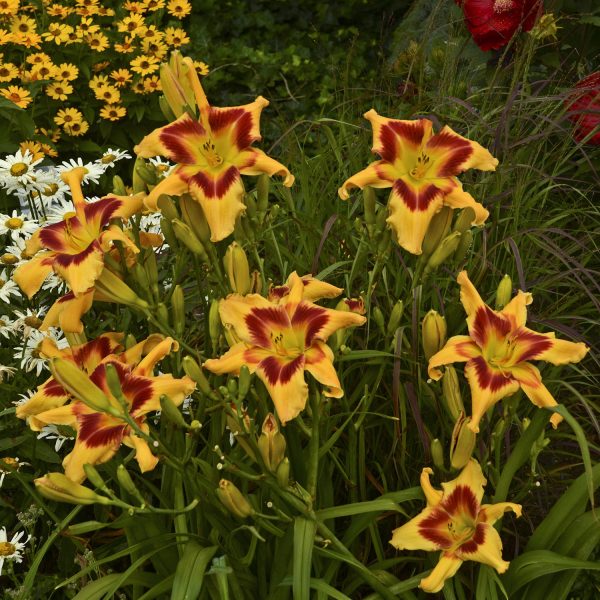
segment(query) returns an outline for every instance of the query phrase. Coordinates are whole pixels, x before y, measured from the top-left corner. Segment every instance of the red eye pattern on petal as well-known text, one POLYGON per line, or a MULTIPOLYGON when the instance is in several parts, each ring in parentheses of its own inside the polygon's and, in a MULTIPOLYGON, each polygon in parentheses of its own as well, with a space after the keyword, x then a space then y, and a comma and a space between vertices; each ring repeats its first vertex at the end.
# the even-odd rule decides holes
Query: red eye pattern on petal
POLYGON ((212 133, 216 135, 223 129, 227 127, 234 127, 234 137, 233 142, 239 150, 243 150, 252 144, 257 138, 252 136, 252 114, 243 108, 229 108, 219 109, 211 108, 209 114, 209 122, 212 133))
POLYGON ((329 321, 326 310, 315 305, 311 305, 302 301, 297 307, 291 320, 292 327, 295 329, 305 327, 305 347, 310 347, 315 339, 323 328, 329 321))
POLYGON ((493 392, 497 392, 503 388, 512 385, 514 380, 513 378, 504 376, 501 372, 490 367, 483 356, 479 356, 472 359, 466 364, 471 364, 475 369, 476 377, 480 388, 493 392))
POLYGON ((267 379, 271 385, 284 385, 289 382, 297 371, 304 369, 305 360, 304 355, 300 355, 292 360, 287 360, 279 358, 275 356, 269 356, 262 360, 259 366, 264 372, 267 379))
POLYGON ((522 353, 514 358, 514 362, 518 363, 533 359, 552 347, 553 343, 552 340, 545 336, 536 333, 532 331, 527 331, 521 328, 513 336, 513 341, 520 345, 526 346, 522 353))
POLYGON ((206 136, 206 132, 200 123, 192 118, 188 115, 187 118, 177 121, 171 125, 164 127, 160 133, 160 142, 165 146, 169 153, 171 160, 177 163, 191 165, 196 164, 196 154, 192 151, 193 146, 197 144, 198 139, 206 136))
POLYGON ((76 254, 71 254, 61 253, 56 255, 54 259, 54 264, 64 268, 71 266, 77 266, 83 263, 92 253, 97 252, 102 253, 100 245, 97 241, 93 241, 89 246, 82 251, 76 254))
POLYGON ((478 523, 476 526, 475 531, 471 539, 466 542, 459 547, 458 552, 461 554, 467 554, 476 552, 479 546, 483 544, 485 540, 485 531, 486 525, 482 523, 478 523))
POLYGON ((418 212, 425 211, 440 192, 439 188, 432 184, 422 187, 413 187, 409 185, 402 179, 397 179, 394 183, 393 189, 402 200, 406 207, 413 212, 418 212))
POLYGON ((475 519, 478 513, 479 505, 473 492, 467 485, 458 485, 442 503, 443 508, 447 511, 449 515, 454 516, 463 513, 467 513, 471 518, 475 519))
POLYGON ((509 319, 499 315, 486 305, 478 307, 473 322, 471 336, 478 344, 482 348, 489 339, 490 335, 494 334, 498 337, 503 338, 511 331, 511 325, 509 319))
POLYGON ((271 335, 274 329, 278 334, 281 330, 290 328, 291 324, 288 316, 283 307, 270 307, 266 308, 253 308, 245 317, 245 322, 248 328, 253 343, 263 348, 270 348, 272 344, 271 339, 271 335))
POLYGON ((78 432, 78 440, 81 440, 87 447, 118 446, 121 442, 125 432, 126 426, 124 425, 115 424, 116 420, 102 413, 93 412, 89 413, 85 412, 85 406, 78 402, 73 405, 73 410, 75 414, 79 425, 78 432))
POLYGON ((425 154, 430 149, 441 149, 447 153, 447 157, 443 159, 442 165, 436 167, 436 175, 439 177, 447 177, 457 175, 462 171, 461 167, 473 153, 473 149, 468 141, 448 132, 441 132, 430 139, 427 144, 425 150, 425 154))
POLYGON ((39 235, 40 242, 45 248, 59 252, 65 251, 68 247, 69 228, 73 226, 77 227, 81 227, 79 220, 75 217, 71 217, 70 219, 53 224, 45 227, 40 230, 39 235))
POLYGON ((393 163, 397 158, 401 158, 401 151, 402 145, 407 143, 414 147, 418 147, 420 145, 425 133, 424 121, 419 120, 412 122, 389 121, 381 127, 380 136, 380 145, 376 150, 383 160, 393 163))
POLYGON ((441 548, 448 548, 453 544, 453 539, 447 531, 447 528, 450 518, 446 511, 439 508, 433 510, 429 516, 424 519, 418 524, 419 532, 426 539, 436 544, 441 548))
POLYGON ((231 166, 224 171, 215 175, 209 174, 208 172, 198 171, 188 179, 188 184, 192 183, 199 187, 208 199, 220 199, 224 197, 236 181, 240 180, 240 173, 236 166, 231 166))
POLYGON ((110 196, 95 202, 86 204, 83 209, 86 221, 89 224, 93 223, 98 227, 98 231, 107 224, 112 217, 112 215, 122 207, 123 203, 122 201, 114 197, 110 197, 110 196))

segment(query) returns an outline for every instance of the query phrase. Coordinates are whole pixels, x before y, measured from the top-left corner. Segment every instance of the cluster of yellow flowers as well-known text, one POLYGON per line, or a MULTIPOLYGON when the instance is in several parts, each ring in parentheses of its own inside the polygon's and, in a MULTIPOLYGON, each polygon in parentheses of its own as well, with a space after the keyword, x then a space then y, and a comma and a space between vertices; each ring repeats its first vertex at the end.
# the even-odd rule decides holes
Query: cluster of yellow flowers
MULTIPOLYGON (((102 3, 98 0, 67 0, 57 3, 46 0, 0 0, 0 45, 5 50, 0 55, 0 95, 25 110, 34 100, 34 120, 43 130, 38 131, 49 149, 63 134, 74 137, 84 136, 96 114, 103 120, 119 121, 135 108, 137 119, 148 102, 140 96, 157 92, 161 89, 158 73, 160 63, 170 50, 190 44, 190 39, 185 30, 175 24, 192 12, 189 0, 151 0, 102 3)), ((199 62, 197 66, 202 74, 208 72, 208 66, 199 62)))

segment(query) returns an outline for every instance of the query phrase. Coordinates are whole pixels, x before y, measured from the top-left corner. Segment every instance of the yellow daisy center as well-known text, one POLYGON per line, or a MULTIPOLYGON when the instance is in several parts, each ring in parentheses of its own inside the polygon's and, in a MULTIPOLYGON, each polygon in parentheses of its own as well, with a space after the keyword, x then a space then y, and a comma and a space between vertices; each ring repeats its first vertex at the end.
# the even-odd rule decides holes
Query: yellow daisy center
POLYGON ((28 326, 37 329, 41 326, 42 322, 43 321, 36 316, 34 315, 25 318, 24 323, 28 326))
POLYGON ((7 282, 3 279, 0 279, 0 288, 3 288, 6 283, 7 282))
POLYGON ((17 263, 19 259, 18 258, 18 257, 13 254, 9 253, 6 253, 0 257, 0 262, 7 265, 13 265, 17 263))
POLYGON ((115 160, 116 158, 117 157, 113 154, 107 154, 102 157, 100 162, 103 164, 108 164, 115 160))
MULTIPOLYGON (((25 174, 28 170, 28 166, 27 164, 22 162, 19 162, 14 164, 10 167, 10 171, 11 175, 16 176, 20 176, 25 174)), ((19 225, 19 227, 22 223, 22 220, 19 225)))
MULTIPOLYGON (((5 221, 5 226, 10 229, 15 230, 19 229, 23 226, 24 222, 23 220, 17 217, 12 217, 5 221)), ((11 171, 12 173, 12 168, 11 171)))
POLYGON ((13 544, 9 542, 0 542, 0 557, 9 556, 13 555, 16 551, 16 546, 13 544))
POLYGON ((55 194, 58 190, 58 186, 56 183, 52 183, 47 186, 43 192, 43 194, 47 196, 51 196, 55 194))

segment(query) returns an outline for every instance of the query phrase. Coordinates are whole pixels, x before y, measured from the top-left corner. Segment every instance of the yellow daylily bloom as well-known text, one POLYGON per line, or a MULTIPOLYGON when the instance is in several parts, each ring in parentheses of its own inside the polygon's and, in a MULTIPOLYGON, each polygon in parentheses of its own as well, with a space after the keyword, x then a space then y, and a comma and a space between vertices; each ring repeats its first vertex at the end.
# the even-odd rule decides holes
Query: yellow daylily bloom
POLYGON ((357 187, 392 188, 389 203, 390 214, 387 221, 395 233, 398 244, 413 254, 422 254, 421 245, 432 218, 444 206, 455 208, 471 207, 475 213, 473 225, 481 225, 490 213, 468 193, 462 189, 462 185, 456 176, 467 169, 494 170, 499 162, 482 146, 457 134, 447 125, 438 133, 434 135, 432 122, 428 119, 410 120, 400 120, 383 117, 372 109, 363 116, 371 122, 373 133, 372 152, 379 155, 381 159, 372 163, 365 169, 347 179, 338 191, 340 198, 349 199, 349 190, 357 187))
MULTIPOLYGON (((172 123, 156 130, 145 137, 134 149, 138 156, 148 158, 161 155, 176 163, 176 168, 152 190, 146 199, 147 208, 157 211, 157 201, 161 194, 178 195, 188 192, 202 206, 211 231, 211 240, 216 242, 233 233, 236 217, 246 209, 243 200, 244 190, 241 175, 257 175, 264 173, 284 176, 284 185, 290 187, 295 179, 287 168, 250 144, 260 139, 259 122, 261 112, 269 103, 265 98, 259 97, 253 102, 244 106, 220 108, 210 106, 191 59, 185 57, 182 62, 188 67, 186 73, 193 90, 199 113, 198 121, 185 112, 172 123)), ((163 88, 174 85, 172 81, 163 81, 163 88)))
MULTIPOLYGON (((149 432, 146 420, 147 413, 161 409, 160 397, 165 394, 177 407, 194 390, 195 384, 188 376, 178 379, 169 374, 154 376, 153 371, 156 364, 172 351, 177 350, 177 343, 171 338, 166 338, 157 344, 140 360, 132 361, 133 356, 139 356, 140 348, 133 354, 125 354, 124 361, 112 355, 101 361, 89 375, 78 368, 78 381, 60 380, 59 384, 73 395, 83 380, 94 394, 103 395, 114 413, 124 414, 125 409, 143 433, 149 432), (126 408, 112 395, 107 380, 106 367, 109 363, 113 366, 118 377, 126 408)), ((73 451, 62 461, 66 477, 79 484, 86 478, 84 464, 101 464, 111 459, 123 444, 134 449, 141 471, 153 470, 159 460, 153 455, 147 442, 141 437, 123 420, 114 414, 95 409, 75 397, 71 403, 38 413, 35 418, 35 425, 59 424, 68 425, 77 430, 77 436, 73 451)))
POLYGON ((502 559, 502 543, 499 535, 493 525, 506 512, 511 510, 519 517, 521 513, 521 505, 507 502, 490 505, 481 505, 486 481, 478 462, 472 458, 456 479, 442 484, 442 490, 433 489, 429 479, 433 469, 424 468, 421 475, 421 484, 428 506, 418 515, 402 526, 394 530, 390 543, 399 550, 410 550, 441 551, 439 562, 429 575, 420 582, 419 587, 430 594, 442 590, 445 580, 454 575, 465 560, 472 560, 491 566, 501 574, 507 570, 509 563, 502 559))
MULTIPOLYGON (((576 343, 555 338, 554 332, 540 334, 525 327, 527 316, 527 307, 532 301, 532 294, 520 291, 501 311, 495 311, 485 304, 469 279, 465 270, 458 275, 457 280, 461 288, 460 297, 466 313, 469 335, 461 335, 450 338, 444 347, 429 359, 429 376, 436 380, 442 377, 440 366, 458 362, 466 362, 465 373, 470 386, 472 398, 472 419, 468 427, 475 432, 479 432, 479 423, 485 412, 497 402, 521 388, 528 398, 538 407, 556 406, 557 402, 542 382, 539 370, 527 361, 542 360, 557 365, 578 362, 586 355, 589 349, 583 342, 576 343)), ((550 421, 555 428, 562 420, 562 416, 554 413, 550 421)))
POLYGON ((222 322, 233 330, 238 341, 220 358, 207 360, 203 366, 214 373, 238 373, 244 364, 263 381, 274 403, 282 424, 294 418, 304 409, 308 395, 308 387, 304 378, 304 371, 308 371, 318 381, 326 386, 325 396, 340 398, 343 394, 337 374, 333 366, 333 353, 325 341, 338 329, 364 324, 366 318, 355 313, 324 308, 304 299, 305 284, 297 274, 293 273, 288 280, 289 292, 274 302, 256 294, 245 295, 233 294, 219 302, 219 311, 222 322))

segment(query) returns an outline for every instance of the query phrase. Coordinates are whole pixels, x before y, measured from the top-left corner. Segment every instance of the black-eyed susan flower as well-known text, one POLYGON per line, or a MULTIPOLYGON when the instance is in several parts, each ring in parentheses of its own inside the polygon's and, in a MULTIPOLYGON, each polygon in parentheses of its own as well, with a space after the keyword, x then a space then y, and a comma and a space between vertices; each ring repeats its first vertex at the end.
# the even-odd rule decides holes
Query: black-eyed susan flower
POLYGON ((133 13, 121 20, 117 24, 118 31, 125 33, 135 38, 140 33, 140 29, 145 26, 145 20, 143 16, 139 14, 133 14, 133 13))
POLYGON ((167 27, 165 31, 165 41, 170 47, 178 48, 182 46, 190 43, 190 39, 186 32, 182 28, 167 27))
POLYGON ((115 83, 116 87, 123 87, 132 80, 132 75, 129 70, 123 68, 114 70, 110 73, 110 77, 115 83))
POLYGON ((160 9, 165 7, 165 0, 143 0, 143 4, 145 8, 148 12, 154 12, 160 9))
POLYGON ((19 107, 25 109, 32 102, 32 98, 29 91, 19 86, 11 85, 6 88, 0 89, 0 95, 8 100, 12 102, 19 107))
POLYGON ((470 195, 462 189, 462 185, 456 176, 467 169, 494 170, 499 162, 482 146, 459 135, 446 125, 438 134, 433 134, 433 124, 429 119, 409 120, 400 120, 381 117, 373 108, 363 116, 371 122, 373 130, 373 144, 372 151, 380 156, 381 160, 373 162, 365 169, 346 180, 339 190, 339 196, 343 199, 348 199, 350 190, 357 187, 392 188, 389 203, 390 216, 387 221, 394 231, 398 244, 413 254, 422 254, 421 245, 432 218, 444 206, 455 208, 471 207, 475 213, 474 224, 481 225, 490 213, 470 195))
POLYGON ((106 84, 100 86, 94 90, 95 96, 97 99, 107 103, 108 104, 114 104, 120 102, 120 93, 118 89, 112 85, 106 84))
POLYGON ((30 77, 31 81, 48 80, 54 79, 57 71, 56 66, 49 62, 33 65, 30 71, 30 77))
POLYGON ((88 46, 93 50, 97 52, 101 52, 107 49, 110 45, 108 37, 102 33, 98 32, 94 32, 86 35, 84 39, 88 46))
POLYGON ((38 52, 30 54, 25 58, 26 62, 33 65, 38 64, 44 63, 46 62, 51 63, 52 61, 51 57, 47 53, 41 52, 38 52))
POLYGON ((500 573, 504 573, 510 564, 502 558, 502 542, 498 532, 492 525, 508 511, 513 511, 519 518, 522 506, 513 503, 481 504, 486 482, 479 464, 472 458, 456 479, 442 483, 442 491, 432 487, 429 478, 433 471, 429 468, 424 468, 421 475, 421 484, 428 506, 418 515, 402 526, 394 530, 390 543, 399 550, 441 551, 439 561, 430 574, 420 581, 419 587, 430 594, 442 590, 446 580, 454 576, 464 561, 471 560, 491 566, 500 573))
POLYGON ((12 63, 7 62, 0 64, 0 82, 7 82, 11 81, 17 77, 19 72, 18 68, 12 63))
POLYGON ((69 14, 71 14, 73 8, 59 4, 50 4, 46 9, 47 14, 52 17, 56 17, 63 20, 67 18, 69 14))
POLYGON ((89 80, 88 84, 90 89, 94 90, 94 91, 101 87, 101 86, 110 85, 109 76, 105 75, 95 75, 89 80))
POLYGON ((145 158, 161 155, 177 163, 177 167, 155 187, 146 199, 148 208, 157 210, 156 202, 161 194, 179 195, 188 191, 202 207, 211 230, 211 241, 218 241, 226 237, 233 231, 236 217, 246 208, 243 203, 244 187, 240 175, 276 174, 284 177, 284 186, 292 186, 294 178, 287 168, 250 144, 260 139, 259 120, 263 108, 269 104, 265 98, 259 97, 253 102, 243 106, 223 108, 210 107, 190 58, 186 58, 187 76, 194 92, 200 115, 198 121, 185 113, 172 123, 156 130, 145 137, 134 150, 138 155, 145 158))
POLYGON ((20 4, 20 0, 0 0, 0 15, 12 16, 16 16, 18 12, 20 4))
POLYGON ((209 66, 205 63, 201 61, 194 61, 194 67, 199 75, 206 76, 210 71, 209 66))
POLYGON ((158 76, 154 75, 153 76, 145 78, 143 82, 145 90, 149 93, 151 93, 162 90, 161 82, 158 76))
POLYGON ((115 104, 108 104, 100 110, 100 117, 106 120, 113 121, 117 121, 123 118, 126 114, 126 108, 123 106, 115 104))
POLYGON ((131 84, 131 90, 136 94, 142 95, 147 94, 149 93, 144 84, 144 80, 142 79, 138 79, 131 84))
POLYGON ((324 308, 304 299, 305 284, 297 274, 293 273, 288 280, 289 293, 276 303, 256 294, 245 295, 233 294, 219 302, 219 312, 222 322, 233 330, 238 341, 221 358, 206 360, 204 367, 217 374, 230 373, 238 374, 244 364, 263 381, 274 403, 279 419, 284 423, 294 418, 304 409, 308 396, 308 388, 304 376, 305 370, 326 387, 324 394, 330 397, 340 398, 343 394, 337 374, 333 366, 333 353, 325 341, 337 330, 363 324, 366 320, 363 316, 347 311, 341 311, 324 308))
POLYGON ((148 75, 154 73, 159 69, 159 61, 156 57, 152 56, 141 55, 133 59, 130 63, 130 67, 132 71, 142 76, 148 75))
POLYGON ((17 34, 29 34, 37 32, 37 26, 36 21, 32 18, 24 15, 20 15, 13 18, 11 22, 10 29, 12 33, 17 34))
MULTIPOLYGON (((532 301, 532 294, 520 291, 501 311, 495 311, 485 304, 469 279, 466 271, 462 271, 457 279, 461 289, 460 298, 466 313, 469 334, 451 337, 444 347, 429 360, 429 376, 438 381, 442 376, 440 366, 458 362, 466 362, 465 373, 471 390, 472 402, 472 419, 468 426, 474 432, 479 432, 479 422, 488 409, 503 398, 514 393, 520 388, 534 405, 540 407, 556 406, 557 402, 543 383, 539 370, 528 361, 541 360, 557 365, 579 362, 589 350, 583 342, 576 343, 556 338, 553 332, 541 334, 526 328, 527 307, 532 301)), ((559 414, 552 414, 551 422, 555 428, 563 419, 559 414)))
POLYGON ((182 19, 191 13, 191 5, 188 0, 170 0, 167 5, 167 12, 175 18, 182 19))
POLYGON ((73 87, 69 83, 65 82, 55 82, 46 86, 46 93, 50 98, 63 101, 67 99, 73 92, 73 87))
POLYGON ((52 22, 48 24, 48 29, 41 34, 44 41, 53 42, 58 45, 67 42, 69 39, 69 34, 73 33, 74 29, 68 24, 52 22))
POLYGON ((78 78, 79 71, 78 67, 71 63, 62 63, 56 67, 55 79, 59 81, 73 81, 78 78))

